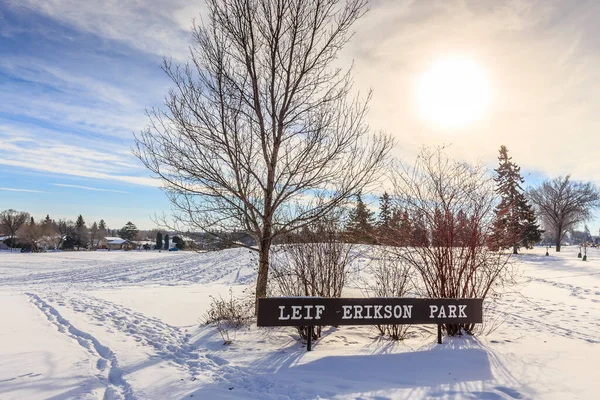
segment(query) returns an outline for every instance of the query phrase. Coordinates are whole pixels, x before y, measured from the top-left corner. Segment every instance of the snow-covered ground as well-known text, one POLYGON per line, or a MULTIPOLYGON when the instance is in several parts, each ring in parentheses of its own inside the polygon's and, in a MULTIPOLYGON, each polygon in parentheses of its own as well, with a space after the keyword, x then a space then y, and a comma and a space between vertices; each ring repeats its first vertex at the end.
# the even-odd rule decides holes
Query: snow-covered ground
MULTIPOLYGON (((237 332, 232 344, 226 347, 214 326, 202 324, 212 296, 242 293, 254 284, 256 256, 247 250, 236 249, 200 254, 181 252, 64 252, 37 254, 0 253, 0 399, 184 399, 324 399, 453 398, 480 399, 595 399, 600 394, 600 250, 590 248, 588 263, 576 258, 577 248, 568 247, 545 258, 543 249, 536 249, 515 257, 520 284, 509 289, 485 315, 488 334, 475 337, 445 338, 442 345, 435 344, 434 326, 411 326, 411 338, 397 344, 380 338, 373 327, 326 328, 323 337, 308 354, 292 328, 249 328, 237 332)), ((354 296, 361 294, 351 278, 348 293, 354 296)))

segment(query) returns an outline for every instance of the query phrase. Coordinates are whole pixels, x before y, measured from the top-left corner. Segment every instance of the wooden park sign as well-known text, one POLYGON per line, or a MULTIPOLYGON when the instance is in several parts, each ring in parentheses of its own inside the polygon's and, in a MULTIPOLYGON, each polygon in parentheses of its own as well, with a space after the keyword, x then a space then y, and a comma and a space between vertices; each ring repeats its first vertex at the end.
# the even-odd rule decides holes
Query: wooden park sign
MULTIPOLYGON (((257 326, 306 326, 373 325, 412 324, 438 324, 438 343, 441 343, 441 324, 458 324, 481 323, 483 318, 483 299, 433 299, 411 298, 330 298, 308 297, 280 297, 276 298, 260 298, 259 302, 257 326)), ((308 341, 307 350, 311 351, 311 335, 308 335, 308 341)))

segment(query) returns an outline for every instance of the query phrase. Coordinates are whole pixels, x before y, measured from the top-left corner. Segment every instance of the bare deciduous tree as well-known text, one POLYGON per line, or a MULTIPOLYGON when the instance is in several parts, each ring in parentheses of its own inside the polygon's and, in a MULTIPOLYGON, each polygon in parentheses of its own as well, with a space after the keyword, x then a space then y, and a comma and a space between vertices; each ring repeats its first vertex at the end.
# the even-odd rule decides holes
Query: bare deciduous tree
MULTIPOLYGON (((494 207, 496 200, 492 179, 485 168, 451 160, 440 150, 423 149, 413 167, 399 166, 394 177, 395 199, 411 218, 419 219, 425 240, 411 247, 396 248, 397 255, 418 274, 421 281, 416 287, 425 297, 440 298, 485 298, 493 292, 497 286, 506 283, 510 275, 509 261, 510 255, 492 249, 487 245, 493 227, 494 207)), ((444 326, 449 335, 459 334, 461 330, 472 332, 474 325, 448 324, 444 326)))
POLYGON ((11 252, 14 245, 15 236, 18 230, 28 221, 30 217, 29 213, 24 212, 20 212, 13 209, 8 209, 10 210, 5 210, 0 213, 0 230, 4 231, 4 232, 9 234, 10 238, 11 248, 11 252))
POLYGON ((567 232, 582 222, 590 218, 593 210, 600 207, 600 194, 597 187, 592 182, 578 182, 571 180, 570 175, 545 181, 539 187, 529 190, 527 194, 537 209, 545 229, 553 235, 557 253, 561 248, 561 243, 567 232))
POLYGON ((271 244, 276 237, 302 227, 345 202, 371 182, 381 173, 393 141, 388 135, 371 136, 365 120, 368 101, 350 97, 352 82, 350 73, 333 66, 339 52, 352 36, 351 27, 366 11, 367 0, 293 0, 284 2, 273 0, 207 0, 208 12, 205 24, 193 27, 194 44, 187 65, 174 65, 166 59, 163 68, 175 85, 167 97, 165 110, 155 109, 149 112, 150 124, 136 139, 135 155, 161 180, 173 206, 176 218, 186 227, 213 233, 243 229, 253 234, 258 241, 259 264, 256 297, 266 297, 271 244), (323 202, 310 201, 315 197, 327 198, 323 202))
POLYGON ((99 240, 100 240, 99 233, 99 229, 97 223, 94 221, 88 233, 89 244, 89 248, 93 250, 97 248, 99 240))
POLYGON ((32 252, 37 252, 40 250, 38 244, 44 233, 42 226, 42 224, 36 224, 32 216, 30 222, 22 225, 18 231, 18 235, 20 243, 27 244, 30 248, 32 252))
POLYGON ((61 236, 59 235, 57 223, 54 221, 48 218, 41 223, 41 227, 43 239, 46 245, 51 245, 53 249, 57 250, 62 240, 61 236))

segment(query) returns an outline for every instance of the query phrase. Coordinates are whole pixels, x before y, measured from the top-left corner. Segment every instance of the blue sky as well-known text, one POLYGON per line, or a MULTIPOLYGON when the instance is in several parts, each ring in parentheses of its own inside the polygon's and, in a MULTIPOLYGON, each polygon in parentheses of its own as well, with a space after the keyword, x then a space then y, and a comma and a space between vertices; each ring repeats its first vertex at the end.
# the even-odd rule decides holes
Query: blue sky
MULTIPOLYGON (((473 162, 482 161, 494 169, 499 145, 506 144, 530 185, 557 175, 573 174, 574 179, 600 181, 599 152, 596 148, 600 105, 600 24, 600 3, 593 1, 550 0, 546 1, 409 1, 375 0, 371 11, 356 25, 357 33, 339 59, 344 66, 353 61, 357 90, 374 89, 369 118, 373 129, 391 132, 399 142, 394 155, 410 162, 422 145, 450 144, 450 155, 473 162), (468 55, 480 64, 489 78, 493 97, 487 114, 477 123, 461 129, 440 129, 420 119, 415 110, 415 81, 437 58, 457 54, 468 55)), ((0 0, 0 209, 13 208, 31 212, 35 217, 74 218, 81 213, 88 222, 103 218, 115 229, 131 220, 144 229, 154 227, 149 216, 169 210, 168 200, 132 153, 133 133, 142 130, 147 121, 143 110, 161 104, 170 84, 160 67, 163 55, 178 61, 186 60, 192 18, 198 18, 204 8, 201 0, 132 0, 108 1, 54 0, 0 0)), ((595 220, 590 227, 596 233, 600 224, 595 220)))
POLYGON ((119 228, 130 219, 142 227, 153 226, 149 216, 168 209, 166 198, 138 161, 131 155, 132 133, 141 130, 145 123, 144 108, 159 105, 168 87, 168 83, 159 67, 162 56, 137 49, 121 41, 108 38, 70 25, 31 8, 2 2, 0 6, 0 90, 3 100, 0 109, 0 156, 2 168, 0 183, 0 209, 11 208, 28 211, 38 217, 48 213, 55 218, 74 218, 81 213, 87 221, 105 219, 112 228, 119 228))

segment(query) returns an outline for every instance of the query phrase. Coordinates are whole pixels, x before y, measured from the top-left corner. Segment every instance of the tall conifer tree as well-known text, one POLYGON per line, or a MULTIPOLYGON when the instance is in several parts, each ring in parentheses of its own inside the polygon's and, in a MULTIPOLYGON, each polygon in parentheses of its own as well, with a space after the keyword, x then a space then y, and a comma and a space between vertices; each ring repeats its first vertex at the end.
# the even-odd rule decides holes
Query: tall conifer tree
POLYGON ((128 221, 119 232, 121 238, 128 240, 135 240, 136 237, 139 232, 139 231, 135 224, 134 224, 130 221, 128 221))
POLYGON ((374 241, 373 230, 375 223, 373 212, 369 210, 365 203, 363 202, 361 194, 357 193, 357 200, 355 209, 350 212, 347 230, 352 241, 358 243, 373 243, 374 241))
POLYGON ((378 226, 389 226, 392 218, 392 209, 390 197, 388 193, 384 191, 384 194, 380 198, 380 204, 378 220, 378 226))
POLYGON ((79 215, 76 221, 75 226, 75 245, 78 249, 81 247, 86 247, 88 239, 88 231, 84 220, 82 216, 83 215, 79 215))
POLYGON ((393 211, 389 194, 385 191, 384 194, 380 197, 379 202, 380 200, 379 212, 377 224, 377 233, 378 239, 381 244, 390 244, 392 240, 393 232, 393 211))
POLYGON ((541 235, 534 212, 524 195, 522 185, 524 181, 520 173, 520 167, 512 161, 512 157, 508 157, 508 149, 503 144, 499 151, 499 167, 494 171, 498 174, 495 179, 496 185, 496 192, 502 198, 495 210, 494 230, 492 236, 492 243, 496 246, 502 248, 512 248, 515 255, 520 247, 530 248, 537 242, 541 240, 541 235))
POLYGON ((163 248, 163 236, 161 232, 157 232, 156 236, 156 240, 155 249, 159 250, 163 248))

